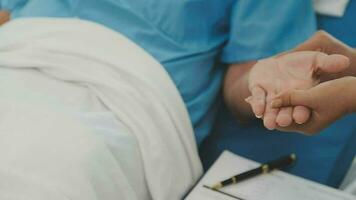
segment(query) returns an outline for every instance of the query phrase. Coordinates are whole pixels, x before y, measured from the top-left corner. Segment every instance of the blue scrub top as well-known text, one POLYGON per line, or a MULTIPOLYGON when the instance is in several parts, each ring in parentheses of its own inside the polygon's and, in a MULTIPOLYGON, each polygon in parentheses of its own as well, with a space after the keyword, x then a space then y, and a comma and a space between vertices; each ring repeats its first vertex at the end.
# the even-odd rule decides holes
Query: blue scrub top
POLYGON ((75 17, 93 21, 104 25, 125 35, 146 50, 163 65, 170 75, 179 90, 189 112, 198 144, 208 135, 214 122, 216 106, 225 69, 218 63, 235 63, 258 59, 270 56, 293 47, 310 36, 315 30, 315 18, 310 0, 299 1, 287 0, 194 0, 87 0, 0 0, 2 8, 12 11, 12 18, 27 17, 75 17))

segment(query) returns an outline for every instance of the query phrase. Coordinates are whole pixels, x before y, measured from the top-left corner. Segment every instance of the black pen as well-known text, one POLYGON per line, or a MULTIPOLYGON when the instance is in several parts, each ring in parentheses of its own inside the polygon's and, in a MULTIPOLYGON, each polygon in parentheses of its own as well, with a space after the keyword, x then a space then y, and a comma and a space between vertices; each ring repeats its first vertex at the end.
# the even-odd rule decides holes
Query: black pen
POLYGON ((228 185, 234 184, 242 181, 256 176, 262 174, 267 173, 275 169, 281 169, 287 167, 291 165, 295 162, 296 158, 296 154, 289 154, 291 155, 281 157, 281 158, 268 162, 267 162, 256 168, 242 173, 234 176, 230 178, 216 184, 211 187, 211 189, 217 190, 228 185))

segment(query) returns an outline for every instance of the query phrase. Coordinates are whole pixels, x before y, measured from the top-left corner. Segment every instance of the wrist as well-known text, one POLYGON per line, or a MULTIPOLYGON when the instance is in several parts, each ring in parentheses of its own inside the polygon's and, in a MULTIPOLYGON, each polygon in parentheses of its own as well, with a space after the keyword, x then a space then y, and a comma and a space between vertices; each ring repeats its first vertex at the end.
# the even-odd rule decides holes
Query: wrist
MULTIPOLYGON (((350 50, 350 67, 354 69, 356 68, 356 49, 352 48, 350 50)), ((353 75, 356 76, 356 74, 353 75)))
POLYGON ((343 91, 343 94, 345 94, 346 102, 346 114, 351 114, 356 112, 356 77, 345 77, 348 79, 347 83, 345 83, 347 86, 346 91, 343 91))
POLYGON ((255 63, 256 62, 248 62, 250 63, 234 64, 230 66, 225 77, 224 86, 224 96, 225 102, 227 106, 230 110, 238 119, 243 120, 252 117, 252 112, 251 108, 249 104, 245 102, 246 98, 251 95, 248 86, 249 74, 250 70, 255 63))

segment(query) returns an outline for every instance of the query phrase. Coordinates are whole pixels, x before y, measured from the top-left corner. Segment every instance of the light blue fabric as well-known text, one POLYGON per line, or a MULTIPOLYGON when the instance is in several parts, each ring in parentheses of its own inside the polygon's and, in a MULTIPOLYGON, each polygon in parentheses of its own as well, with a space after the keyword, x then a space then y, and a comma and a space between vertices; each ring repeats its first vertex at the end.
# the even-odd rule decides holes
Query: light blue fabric
MULTIPOLYGON (((356 115, 351 115, 339 120, 331 125, 316 136, 310 137, 295 133, 282 133, 278 131, 269 131, 264 128, 260 120, 249 124, 243 124, 237 123, 225 106, 218 115, 216 124, 212 134, 206 139, 200 147, 200 154, 205 169, 209 168, 222 152, 227 149, 235 153, 260 162, 264 162, 289 153, 293 152, 297 154, 298 160, 294 166, 286 170, 290 173, 316 181, 334 187, 338 187, 343 179, 356 153, 356 115)), ((318 28, 325 30, 352 47, 356 47, 356 28, 355 24, 356 14, 356 0, 351 0, 343 17, 339 18, 327 16, 317 16, 318 28)))
POLYGON ((131 0, 0 0, 2 8, 12 11, 12 18, 41 16, 52 17, 76 17, 97 22, 122 33, 142 47, 163 64, 175 83, 181 94, 188 109, 195 131, 198 144, 207 136, 211 129, 214 120, 216 103, 224 73, 224 69, 218 62, 231 63, 257 59, 272 55, 292 47, 308 37, 315 29, 315 23, 310 0, 298 1, 272 0, 255 1, 251 0, 149 0, 145 1, 131 0))

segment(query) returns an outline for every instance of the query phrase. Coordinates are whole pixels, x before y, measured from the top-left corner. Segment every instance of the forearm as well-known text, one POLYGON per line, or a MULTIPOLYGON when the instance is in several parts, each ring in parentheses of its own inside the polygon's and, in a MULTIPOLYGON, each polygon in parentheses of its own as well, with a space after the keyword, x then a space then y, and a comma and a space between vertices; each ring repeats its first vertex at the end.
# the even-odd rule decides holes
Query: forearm
POLYGON ((229 68, 225 77, 224 84, 224 98, 227 105, 232 112, 236 116, 241 120, 247 119, 252 117, 253 115, 251 107, 248 103, 245 102, 245 99, 251 95, 248 86, 248 78, 249 72, 252 67, 256 62, 252 61, 254 62, 250 62, 238 64, 232 64, 229 68))

